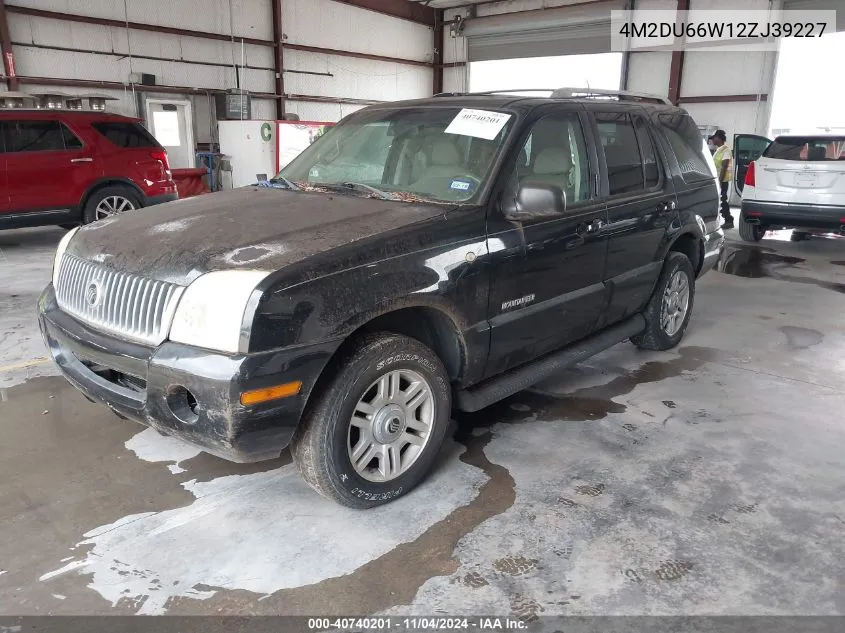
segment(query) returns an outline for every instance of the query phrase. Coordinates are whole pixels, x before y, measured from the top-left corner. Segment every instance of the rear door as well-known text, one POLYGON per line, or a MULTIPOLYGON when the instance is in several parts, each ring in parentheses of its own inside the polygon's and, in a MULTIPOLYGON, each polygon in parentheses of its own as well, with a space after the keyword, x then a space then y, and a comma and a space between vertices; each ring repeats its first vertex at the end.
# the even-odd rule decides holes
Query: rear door
POLYGON ((748 171, 750 163, 757 160, 771 143, 771 139, 762 136, 751 134, 738 134, 734 136, 734 186, 738 195, 742 195, 746 175, 748 171))
POLYGON ((101 172, 93 148, 87 147, 79 137, 60 121, 43 119, 28 119, 23 118, 4 121, 3 126, 9 204, 11 212, 29 212, 45 210, 70 210, 78 206, 87 187, 98 178, 101 172))
POLYGON ((643 113, 638 109, 622 106, 608 106, 604 109, 592 112, 601 149, 599 160, 603 166, 600 186, 602 198, 607 202, 608 224, 604 230, 608 240, 608 251, 604 279, 611 293, 610 304, 601 317, 600 328, 609 325, 639 311, 648 300, 662 264, 658 257, 669 226, 678 215, 674 189, 665 174, 664 161, 659 153, 653 132, 643 113))
POLYGON ((845 206, 845 137, 788 136, 775 138, 755 165, 756 200, 798 204, 845 206))

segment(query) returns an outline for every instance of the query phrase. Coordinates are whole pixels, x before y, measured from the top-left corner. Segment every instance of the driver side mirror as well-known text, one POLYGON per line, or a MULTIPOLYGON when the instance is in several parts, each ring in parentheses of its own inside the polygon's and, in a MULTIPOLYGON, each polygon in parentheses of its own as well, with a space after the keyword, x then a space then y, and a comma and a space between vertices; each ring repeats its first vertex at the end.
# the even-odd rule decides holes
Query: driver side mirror
POLYGON ((518 222, 552 217, 562 214, 566 211, 566 194, 562 188, 553 184, 528 180, 519 185, 516 194, 512 197, 506 193, 502 203, 502 211, 507 220, 518 222))

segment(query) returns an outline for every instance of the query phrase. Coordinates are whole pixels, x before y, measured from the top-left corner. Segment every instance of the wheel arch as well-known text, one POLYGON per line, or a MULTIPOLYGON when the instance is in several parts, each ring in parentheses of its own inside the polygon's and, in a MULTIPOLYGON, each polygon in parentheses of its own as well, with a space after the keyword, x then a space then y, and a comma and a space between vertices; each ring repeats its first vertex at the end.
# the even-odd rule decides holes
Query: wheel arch
POLYGON ((143 206, 146 197, 140 187, 129 178, 117 177, 109 177, 100 179, 91 184, 86 191, 83 196, 79 207, 80 213, 84 213, 84 209, 91 197, 98 191, 104 188, 112 186, 125 186, 131 189, 138 197, 139 203, 143 206))
POLYGON ((696 276, 700 273, 704 260, 704 242, 702 237, 691 231, 687 231, 680 234, 670 243, 665 256, 672 252, 679 252, 687 256, 691 263, 696 276))
POLYGON ((351 330, 328 360, 308 393, 306 407, 310 404, 314 397, 324 389, 327 382, 331 379, 337 364, 358 337, 364 334, 386 332, 408 336, 429 347, 442 361, 451 382, 459 381, 463 374, 467 361, 466 342, 455 320, 441 309, 427 305, 415 305, 402 307, 376 314, 360 319, 356 327, 351 330))

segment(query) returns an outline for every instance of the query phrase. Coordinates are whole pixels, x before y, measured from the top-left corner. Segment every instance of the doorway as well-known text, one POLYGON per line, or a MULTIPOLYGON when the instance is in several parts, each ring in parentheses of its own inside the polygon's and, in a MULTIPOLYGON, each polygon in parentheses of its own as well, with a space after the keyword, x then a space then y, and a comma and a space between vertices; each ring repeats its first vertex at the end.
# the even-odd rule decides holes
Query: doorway
POLYGON ((792 134, 842 134, 845 129, 845 118, 841 112, 845 101, 845 84, 836 68, 845 55, 845 31, 824 34, 821 38, 783 38, 780 43, 770 122, 769 136, 792 134))
POLYGON ((622 69, 623 53, 612 52, 610 53, 580 54, 558 56, 508 59, 472 62, 469 66, 469 87, 471 92, 528 88, 544 88, 575 87, 609 89, 619 89, 622 69))
POLYGON ((193 116, 191 102, 187 100, 153 99, 146 99, 146 117, 150 131, 156 139, 167 150, 169 162, 172 168, 191 168, 195 166, 195 150, 193 130, 193 116))

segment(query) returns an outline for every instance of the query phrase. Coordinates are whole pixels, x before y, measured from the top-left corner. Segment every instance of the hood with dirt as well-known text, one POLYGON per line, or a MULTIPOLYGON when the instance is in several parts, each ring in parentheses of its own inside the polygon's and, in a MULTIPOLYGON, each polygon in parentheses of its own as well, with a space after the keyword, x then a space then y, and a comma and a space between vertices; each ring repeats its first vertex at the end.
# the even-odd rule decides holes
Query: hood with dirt
POLYGON ((409 203, 345 194, 321 194, 248 187, 225 192, 214 193, 142 209, 94 223, 81 229, 69 244, 68 252, 114 269, 179 284, 187 284, 203 273, 218 270, 245 269, 275 271, 320 253, 444 214, 446 206, 434 204, 409 203))

